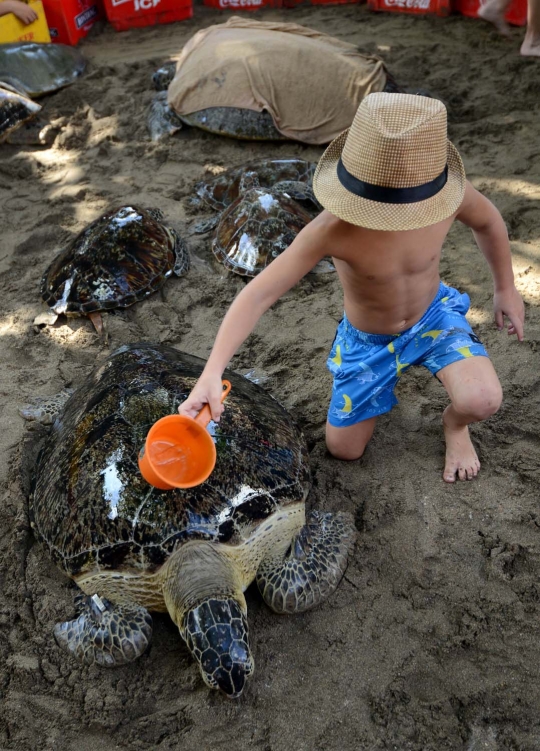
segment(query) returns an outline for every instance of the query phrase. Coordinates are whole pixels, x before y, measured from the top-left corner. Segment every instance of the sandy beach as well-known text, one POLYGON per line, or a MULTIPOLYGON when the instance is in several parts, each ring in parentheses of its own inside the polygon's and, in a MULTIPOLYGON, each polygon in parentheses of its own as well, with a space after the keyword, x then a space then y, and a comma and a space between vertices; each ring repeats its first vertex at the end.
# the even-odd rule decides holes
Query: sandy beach
POLYGON ((440 384, 421 368, 410 371, 398 387, 399 406, 380 419, 373 441, 361 461, 343 465, 326 453, 323 430, 332 380, 324 364, 342 309, 341 289, 335 274, 310 275, 272 308, 231 363, 238 373, 254 370, 305 431, 314 479, 308 506, 354 513, 359 538, 349 567, 336 594, 317 609, 296 617, 279 617, 267 609, 253 586, 247 593, 251 640, 257 669, 241 699, 234 702, 208 690, 170 618, 156 615, 151 649, 135 663, 113 671, 80 665, 59 650, 51 634, 54 623, 74 616, 73 584, 54 566, 32 536, 27 518, 28 492, 38 433, 18 416, 17 407, 35 395, 49 395, 79 383, 94 365, 122 344, 144 340, 164 343, 206 358, 224 311, 245 282, 214 261, 208 235, 188 237, 194 263, 185 278, 172 278, 148 300, 108 316, 109 343, 103 344, 86 318, 60 319, 54 327, 37 330, 31 322, 43 308, 39 294, 40 277, 54 254, 107 207, 132 202, 159 208, 180 234, 199 218, 187 204, 196 179, 254 158, 294 156, 317 161, 323 149, 296 143, 239 142, 185 128, 167 141, 149 142, 145 113, 152 98, 151 73, 177 55, 196 30, 230 17, 197 4, 191 21, 117 34, 110 26, 94 31, 79 47, 89 60, 88 72, 78 83, 43 100, 45 112, 62 130, 52 148, 0 146, 0 338, 2 348, 0 462, 0 748, 21 751, 154 750, 365 751, 532 751, 540 748, 540 508, 540 360, 540 62, 518 56, 524 29, 513 29, 511 39, 500 38, 486 23, 457 16, 442 18, 370 13, 364 5, 309 6, 256 12, 257 20, 293 21, 329 33, 381 56, 400 84, 433 90, 449 108, 449 135, 462 154, 469 180, 498 206, 509 229, 517 287, 526 303, 526 339, 522 344, 493 328, 491 274, 467 227, 454 225, 444 246, 442 280, 471 295, 470 321, 489 351, 503 385, 504 405, 497 415, 471 430, 483 468, 477 481, 448 486, 441 479, 444 455, 441 413, 448 400, 440 384))

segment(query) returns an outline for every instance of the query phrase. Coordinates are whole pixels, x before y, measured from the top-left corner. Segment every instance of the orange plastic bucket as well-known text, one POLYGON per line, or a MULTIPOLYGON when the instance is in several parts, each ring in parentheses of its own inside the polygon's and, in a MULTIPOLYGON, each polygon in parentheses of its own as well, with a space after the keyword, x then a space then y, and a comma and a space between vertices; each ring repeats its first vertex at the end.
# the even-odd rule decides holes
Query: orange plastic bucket
MULTIPOLYGON (((214 441, 205 428, 212 419, 209 405, 205 405, 195 418, 179 414, 168 415, 154 423, 147 435, 144 447, 140 450, 138 460, 140 471, 146 481, 159 489, 188 488, 201 484, 209 477, 214 468, 216 460, 216 451, 214 441)), ((222 403, 231 389, 231 382, 223 380, 222 403)))

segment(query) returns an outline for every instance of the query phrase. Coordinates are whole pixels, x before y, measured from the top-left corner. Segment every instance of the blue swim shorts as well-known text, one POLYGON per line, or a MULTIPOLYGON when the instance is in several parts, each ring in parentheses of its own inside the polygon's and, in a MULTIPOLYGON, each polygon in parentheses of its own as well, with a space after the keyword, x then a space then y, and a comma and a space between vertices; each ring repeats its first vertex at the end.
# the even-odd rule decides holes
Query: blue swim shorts
POLYGON ((328 415, 329 424, 338 427, 345 427, 390 411, 397 402, 394 391, 399 378, 411 365, 423 365, 434 375, 440 370, 451 363, 470 357, 482 356, 488 357, 486 350, 472 330, 465 317, 470 305, 469 296, 441 283, 437 295, 420 320, 412 327, 398 335, 381 335, 365 333, 352 326, 345 315, 339 324, 326 366, 334 376, 333 389, 328 415))

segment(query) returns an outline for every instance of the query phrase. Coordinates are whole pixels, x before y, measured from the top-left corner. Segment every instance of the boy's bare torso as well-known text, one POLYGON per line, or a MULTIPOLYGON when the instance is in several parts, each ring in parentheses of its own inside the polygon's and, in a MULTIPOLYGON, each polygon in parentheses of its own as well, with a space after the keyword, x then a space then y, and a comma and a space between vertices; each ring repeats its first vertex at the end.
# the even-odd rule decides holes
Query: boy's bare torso
POLYGON ((371 230, 349 224, 324 211, 317 220, 323 235, 332 238, 332 247, 327 249, 332 255, 344 292, 344 306, 347 317, 352 325, 365 332, 377 334, 398 334, 414 325, 422 316, 436 295, 439 285, 439 264, 443 242, 454 220, 454 215, 439 223, 422 229, 397 232, 384 232, 371 230))

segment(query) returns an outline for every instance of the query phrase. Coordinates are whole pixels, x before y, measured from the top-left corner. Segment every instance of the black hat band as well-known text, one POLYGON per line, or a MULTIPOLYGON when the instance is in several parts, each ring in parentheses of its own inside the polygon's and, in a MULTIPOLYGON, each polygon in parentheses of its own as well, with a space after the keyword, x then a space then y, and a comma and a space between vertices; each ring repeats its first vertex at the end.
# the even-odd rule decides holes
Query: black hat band
POLYGON ((448 164, 444 168, 443 172, 434 179, 426 183, 417 186, 404 188, 393 188, 380 186, 363 181, 348 172, 340 157, 337 167, 337 173, 340 183, 350 192, 362 198, 377 202, 392 204, 405 204, 419 202, 430 198, 440 192, 445 185, 448 177, 448 164))

